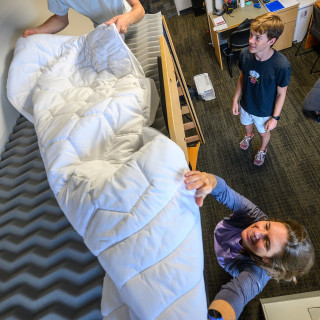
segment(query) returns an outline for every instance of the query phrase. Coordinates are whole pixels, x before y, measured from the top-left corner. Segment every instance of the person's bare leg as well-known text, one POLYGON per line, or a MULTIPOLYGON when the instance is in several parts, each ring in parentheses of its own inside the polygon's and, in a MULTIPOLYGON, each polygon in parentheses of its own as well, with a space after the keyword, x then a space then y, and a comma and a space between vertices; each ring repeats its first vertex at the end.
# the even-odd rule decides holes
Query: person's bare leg
POLYGON ((246 135, 240 143, 240 148, 244 150, 247 150, 249 146, 251 140, 253 136, 252 130, 253 128, 253 124, 249 124, 251 125, 246 125, 244 126, 245 128, 246 135))
POLYGON ((251 135, 253 128, 253 124, 249 124, 251 125, 247 125, 243 126, 245 127, 246 136, 251 136, 251 135))
POLYGON ((261 141, 261 146, 259 150, 261 150, 265 151, 269 142, 271 135, 269 130, 268 132, 262 133, 260 133, 261 141))
POLYGON ((254 159, 254 165, 261 166, 264 162, 265 159, 267 146, 269 142, 271 136, 269 130, 268 132, 262 133, 260 133, 261 141, 261 146, 256 155, 254 159))

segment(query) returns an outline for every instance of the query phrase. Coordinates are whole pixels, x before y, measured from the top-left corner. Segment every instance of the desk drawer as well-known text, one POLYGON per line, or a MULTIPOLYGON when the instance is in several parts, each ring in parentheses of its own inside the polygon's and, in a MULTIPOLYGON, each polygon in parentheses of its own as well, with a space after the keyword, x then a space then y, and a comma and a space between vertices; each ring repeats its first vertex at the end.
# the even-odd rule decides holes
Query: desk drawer
POLYGON ((284 23, 293 22, 291 21, 296 21, 298 9, 297 5, 296 7, 292 8, 285 9, 281 10, 282 11, 277 14, 280 16, 284 23))

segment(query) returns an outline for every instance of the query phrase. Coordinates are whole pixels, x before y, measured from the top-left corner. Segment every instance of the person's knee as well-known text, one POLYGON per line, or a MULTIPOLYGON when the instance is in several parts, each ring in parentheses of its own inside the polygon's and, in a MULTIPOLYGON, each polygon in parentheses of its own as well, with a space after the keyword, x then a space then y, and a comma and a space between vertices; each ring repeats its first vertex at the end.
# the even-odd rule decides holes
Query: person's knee
POLYGON ((270 136, 270 131, 266 132, 267 131, 263 132, 259 132, 259 134, 261 137, 262 138, 270 136))

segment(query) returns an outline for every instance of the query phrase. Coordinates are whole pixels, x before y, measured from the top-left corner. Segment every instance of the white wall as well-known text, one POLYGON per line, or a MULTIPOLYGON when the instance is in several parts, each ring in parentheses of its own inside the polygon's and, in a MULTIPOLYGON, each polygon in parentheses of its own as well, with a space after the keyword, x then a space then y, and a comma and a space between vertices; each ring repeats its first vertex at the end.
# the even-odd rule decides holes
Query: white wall
MULTIPOLYGON (((0 0, 0 41, 1 45, 0 56, 1 89, 0 112, 0 153, 2 152, 14 125, 19 114, 10 103, 7 98, 6 91, 6 85, 9 66, 12 59, 15 43, 22 34, 23 30, 27 28, 37 26, 46 20, 52 14, 47 10, 47 0, 0 0)), ((92 22, 88 19, 73 11, 69 12, 69 26, 60 34, 80 35, 88 32, 93 28, 92 22)))

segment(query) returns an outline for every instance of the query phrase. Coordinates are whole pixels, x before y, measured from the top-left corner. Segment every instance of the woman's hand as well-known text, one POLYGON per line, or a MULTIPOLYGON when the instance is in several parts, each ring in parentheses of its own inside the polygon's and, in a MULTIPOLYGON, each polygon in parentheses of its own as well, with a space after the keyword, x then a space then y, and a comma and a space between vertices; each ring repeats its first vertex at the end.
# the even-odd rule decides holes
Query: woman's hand
POLYGON ((207 172, 194 171, 190 171, 184 174, 186 179, 184 181, 186 185, 186 189, 189 190, 196 190, 195 199, 196 202, 199 207, 202 207, 204 199, 208 194, 210 194, 217 184, 217 181, 214 175, 206 173, 207 172))

